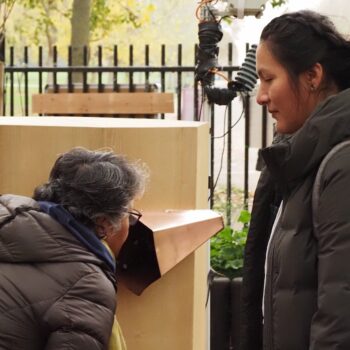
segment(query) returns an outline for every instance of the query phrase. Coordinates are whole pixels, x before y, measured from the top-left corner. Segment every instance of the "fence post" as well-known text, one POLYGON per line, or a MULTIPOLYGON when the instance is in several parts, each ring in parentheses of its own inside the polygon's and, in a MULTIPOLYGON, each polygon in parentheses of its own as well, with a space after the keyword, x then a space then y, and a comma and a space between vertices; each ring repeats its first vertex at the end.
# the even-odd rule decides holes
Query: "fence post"
MULTIPOLYGON (((10 116, 14 116, 14 74, 12 71, 10 74, 10 116)), ((14 48, 12 45, 10 48, 10 65, 11 67, 14 66, 14 48)))

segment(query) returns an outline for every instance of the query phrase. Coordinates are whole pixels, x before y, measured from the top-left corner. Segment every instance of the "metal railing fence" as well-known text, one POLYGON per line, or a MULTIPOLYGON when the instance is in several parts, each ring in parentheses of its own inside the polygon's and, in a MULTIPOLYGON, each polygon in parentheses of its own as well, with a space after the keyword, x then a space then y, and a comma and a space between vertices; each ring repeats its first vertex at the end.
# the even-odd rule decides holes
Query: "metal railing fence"
MULTIPOLYGON (((151 52, 149 44, 144 47, 143 64, 135 65, 134 52, 134 46, 130 45, 128 49, 128 62, 123 64, 119 59, 118 53, 119 49, 117 45, 113 47, 111 55, 107 58, 102 47, 97 47, 97 53, 94 57, 94 62, 88 62, 92 52, 86 46, 83 50, 83 66, 72 66, 72 49, 68 46, 66 59, 59 57, 57 47, 52 48, 51 64, 46 63, 48 55, 42 46, 37 47, 34 58, 30 57, 30 51, 29 47, 24 47, 22 55, 17 52, 14 47, 10 47, 6 54, 5 79, 5 98, 3 114, 7 116, 21 115, 26 116, 31 115, 31 94, 36 93, 42 93, 50 87, 56 93, 64 85, 68 92, 73 92, 76 86, 73 80, 73 74, 81 74, 81 90, 87 93, 92 86, 102 93, 106 88, 118 92, 122 87, 132 92, 138 84, 144 86, 146 90, 151 86, 156 86, 159 92, 173 92, 175 96, 175 111, 174 115, 164 114, 158 116, 163 119, 170 118, 181 120, 201 120, 203 112, 201 89, 195 81, 195 61, 197 46, 193 46, 193 65, 183 65, 183 46, 179 43, 176 54, 176 65, 167 65, 167 47, 163 44, 160 49, 160 61, 158 65, 150 64, 151 52)), ((232 161, 234 156, 232 152, 232 138, 233 110, 231 102, 224 113, 227 118, 224 143, 226 147, 225 158, 226 173, 223 179, 226 197, 225 212, 227 224, 231 224, 232 206, 232 161)), ((245 206, 249 196, 249 169, 250 130, 251 116, 249 96, 241 102, 245 105, 243 109, 244 137, 243 196, 245 206)), ((209 185, 209 199, 210 207, 215 206, 215 165, 220 162, 223 154, 218 154, 216 147, 217 139, 214 134, 215 126, 217 120, 215 107, 211 106, 209 110, 210 135, 211 139, 210 146, 211 153, 209 185)), ((221 69, 226 75, 231 80, 239 67, 232 65, 233 57, 233 44, 228 44, 227 51, 226 63, 221 69)), ((261 148, 267 145, 267 114, 265 109, 261 109, 260 115, 262 119, 261 136, 261 148)))

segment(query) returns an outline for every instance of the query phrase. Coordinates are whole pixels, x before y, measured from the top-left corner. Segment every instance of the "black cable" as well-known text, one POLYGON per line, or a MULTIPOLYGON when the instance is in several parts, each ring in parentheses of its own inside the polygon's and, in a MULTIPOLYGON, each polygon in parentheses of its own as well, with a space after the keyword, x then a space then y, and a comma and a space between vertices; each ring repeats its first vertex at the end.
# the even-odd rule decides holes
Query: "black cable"
MULTIPOLYGON (((220 176, 222 171, 223 165, 223 160, 226 147, 226 140, 224 137, 223 143, 223 147, 221 155, 220 166, 216 179, 213 186, 212 192, 214 192, 214 191, 216 187, 220 176)), ((224 124, 223 128, 225 131, 226 127, 226 120, 227 118, 228 104, 225 109, 224 118, 224 124)))
MULTIPOLYGON (((223 168, 223 160, 226 147, 226 142, 225 138, 228 133, 237 125, 242 118, 245 112, 245 103, 243 103, 243 106, 242 111, 239 117, 235 123, 229 127, 229 129, 222 135, 218 137, 212 137, 212 141, 214 139, 224 138, 224 142, 222 152, 221 154, 220 167, 213 186, 212 191, 213 194, 216 187, 223 168)), ((228 105, 226 105, 224 116, 224 128, 223 128, 225 131, 226 125, 227 113, 228 109, 228 105)), ((242 99, 246 97, 242 94, 240 94, 242 99)), ((207 200, 210 201, 211 197, 210 195, 207 200)))
POLYGON ((206 4, 206 7, 208 11, 211 15, 213 20, 216 22, 216 18, 210 7, 206 4))
POLYGON ((202 86, 201 101, 200 108, 197 116, 196 117, 196 121, 201 121, 202 117, 202 111, 205 99, 204 90, 202 86))
MULTIPOLYGON (((243 103, 243 108, 241 113, 239 117, 236 122, 232 125, 231 126, 229 130, 222 135, 221 136, 213 137, 213 139, 219 139, 224 137, 239 123, 243 116, 245 112, 245 103, 243 103)), ((243 97, 241 98, 245 98, 247 97, 243 97)))

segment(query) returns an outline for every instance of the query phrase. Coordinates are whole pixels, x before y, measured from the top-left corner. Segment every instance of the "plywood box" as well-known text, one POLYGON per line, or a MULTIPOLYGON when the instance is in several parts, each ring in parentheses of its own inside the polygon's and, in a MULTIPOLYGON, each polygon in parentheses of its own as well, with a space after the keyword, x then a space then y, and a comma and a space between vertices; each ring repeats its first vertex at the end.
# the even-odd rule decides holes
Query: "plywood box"
MULTIPOLYGON (((90 149, 111 148, 116 152, 125 154, 132 159, 140 159, 148 164, 150 171, 150 183, 144 197, 134 206, 139 209, 146 210, 177 209, 207 209, 207 203, 209 130, 207 123, 156 120, 64 117, 1 117, 0 122, 0 193, 11 193, 31 195, 35 186, 47 180, 49 171, 58 155, 75 146, 84 146, 90 149)), ((207 311, 205 307, 206 295, 206 279, 208 267, 208 246, 203 246, 191 254, 144 291, 140 297, 134 295, 120 284, 118 294, 118 307, 117 314, 124 332, 130 350, 203 350, 207 348, 207 311)))

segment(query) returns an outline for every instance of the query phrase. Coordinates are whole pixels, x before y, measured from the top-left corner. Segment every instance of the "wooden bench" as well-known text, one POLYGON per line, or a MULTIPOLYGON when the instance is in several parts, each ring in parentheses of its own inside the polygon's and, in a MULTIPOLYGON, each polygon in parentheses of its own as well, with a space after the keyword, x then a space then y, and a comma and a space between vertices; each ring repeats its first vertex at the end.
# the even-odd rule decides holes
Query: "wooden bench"
POLYGON ((174 113, 174 97, 172 93, 148 92, 115 92, 105 88, 103 92, 99 92, 95 89, 91 89, 87 92, 82 92, 82 88, 76 89, 70 93, 66 87, 60 89, 55 93, 52 89, 46 89, 45 93, 32 95, 32 112, 44 115, 133 115, 137 116, 150 115, 154 116, 160 113, 174 113))

